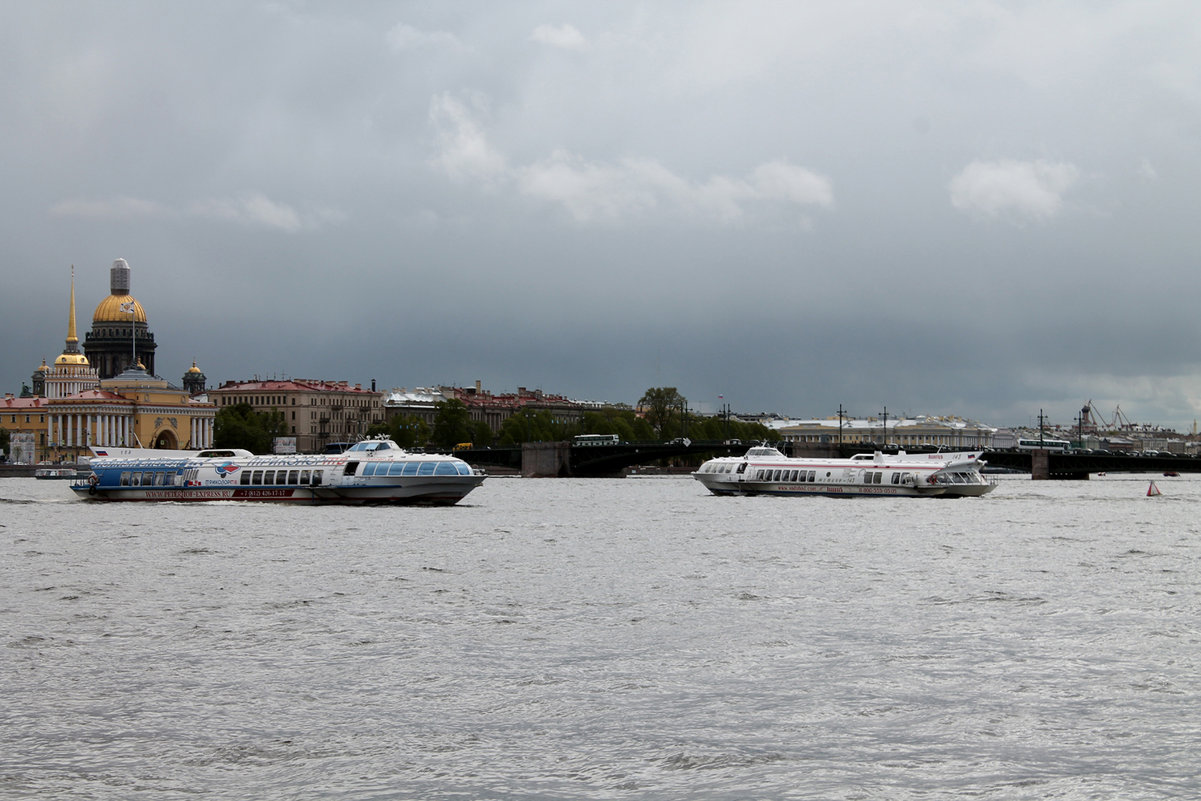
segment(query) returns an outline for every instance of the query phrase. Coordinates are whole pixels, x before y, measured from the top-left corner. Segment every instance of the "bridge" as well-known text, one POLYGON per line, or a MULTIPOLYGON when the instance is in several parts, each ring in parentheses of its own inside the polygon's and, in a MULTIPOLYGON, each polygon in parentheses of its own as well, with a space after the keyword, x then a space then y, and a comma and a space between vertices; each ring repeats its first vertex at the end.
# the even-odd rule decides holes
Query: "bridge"
POLYGON ((982 458, 992 467, 1005 467, 1031 473, 1034 479, 1064 479, 1087 480, 1090 474, 1105 473, 1201 473, 1201 459, 1180 454, 1169 454, 1150 456, 1127 454, 1092 454, 1075 451, 1071 452, 1019 451, 987 451, 982 458))
MULTIPOLYGON (((696 467, 705 459, 718 455, 743 455, 751 444, 734 441, 702 441, 674 440, 670 442, 636 442, 611 445, 576 445, 570 442, 544 442, 505 447, 463 449, 454 453, 472 465, 510 469, 530 477, 595 477, 623 475, 626 468, 670 458, 685 458, 696 467)), ((1090 454, 1081 452, 1005 451, 987 451, 983 457, 989 466, 1030 473, 1035 480, 1087 480, 1091 473, 1201 473, 1201 458, 1175 454, 1148 456, 1128 454, 1090 454)), ((871 450, 871 446, 859 445, 802 446, 785 442, 778 446, 788 455, 822 458, 845 457, 871 450)), ((934 451, 915 449, 908 453, 928 453, 934 451)))
MULTIPOLYGON (((1100 454, 1077 451, 1064 452, 1017 450, 993 450, 985 452, 981 458, 991 467, 1005 468, 1031 474, 1034 480, 1087 480, 1091 474, 1108 473, 1201 473, 1201 459, 1180 454, 1166 454, 1151 456, 1118 453, 1100 454)), ((847 457, 865 450, 862 445, 853 447, 844 445, 839 455, 847 457)), ((907 453, 934 453, 934 449, 914 449, 907 453)), ((817 456, 817 453, 793 453, 789 455, 817 456)))
POLYGON ((735 441, 703 441, 679 439, 671 441, 626 442, 610 445, 576 445, 569 441, 525 443, 517 446, 459 449, 453 454, 474 466, 508 468, 530 477, 592 477, 621 476, 627 468, 668 458, 687 457, 698 465, 705 459, 717 455, 743 455, 749 446, 735 441))

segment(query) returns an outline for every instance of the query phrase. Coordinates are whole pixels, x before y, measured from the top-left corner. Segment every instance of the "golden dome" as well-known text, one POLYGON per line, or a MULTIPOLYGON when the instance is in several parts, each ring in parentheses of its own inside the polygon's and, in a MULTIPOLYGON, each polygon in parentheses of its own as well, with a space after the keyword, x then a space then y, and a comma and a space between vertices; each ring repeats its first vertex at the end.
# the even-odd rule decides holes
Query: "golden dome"
POLYGON ((86 367, 90 366, 88 359, 83 353, 73 353, 65 352, 56 358, 55 363, 55 367, 72 366, 77 366, 86 367))
POLYGON ((197 367, 195 360, 190 368, 185 372, 188 374, 199 374, 203 372, 197 367))
POLYGON ((123 311, 122 306, 132 302, 133 317, 136 321, 144 323, 147 321, 144 309, 139 302, 130 295, 110 295, 97 305, 93 318, 93 323, 121 322, 130 323, 130 314, 128 310, 123 311))

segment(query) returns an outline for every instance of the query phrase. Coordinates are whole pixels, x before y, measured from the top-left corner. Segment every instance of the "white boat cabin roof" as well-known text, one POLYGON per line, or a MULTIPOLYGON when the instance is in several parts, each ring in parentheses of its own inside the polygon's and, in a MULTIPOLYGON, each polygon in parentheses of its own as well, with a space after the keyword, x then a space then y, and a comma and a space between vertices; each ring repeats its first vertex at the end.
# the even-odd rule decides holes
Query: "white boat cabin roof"
POLYGON ((744 458, 762 457, 763 458, 787 458, 776 447, 761 446, 749 448, 744 458))
POLYGON ((378 456, 388 452, 401 453, 405 453, 404 449, 391 440, 381 439, 383 440, 363 440, 356 443, 343 453, 378 456))

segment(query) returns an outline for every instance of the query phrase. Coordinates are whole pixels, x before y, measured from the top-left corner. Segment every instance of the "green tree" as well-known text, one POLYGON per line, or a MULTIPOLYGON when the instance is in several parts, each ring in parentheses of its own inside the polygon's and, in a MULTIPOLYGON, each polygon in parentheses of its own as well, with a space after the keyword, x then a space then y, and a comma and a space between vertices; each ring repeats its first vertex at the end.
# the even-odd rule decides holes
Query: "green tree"
POLYGON ((688 429, 692 438, 702 440, 715 440, 738 439, 747 443, 768 440, 772 440, 777 438, 769 428, 760 424, 726 419, 720 416, 690 418, 688 429))
POLYGON ((474 446, 479 448, 488 447, 493 445, 494 435, 489 425, 483 420, 474 421, 473 428, 473 432, 471 440, 474 446))
POLYGON ((647 421, 637 416, 633 409, 625 408, 606 408, 585 413, 582 418, 577 433, 584 434, 617 434, 620 440, 627 442, 651 440, 655 438, 655 432, 647 421))
POLYGON ((578 432, 578 426, 555 418, 549 410, 535 410, 524 408, 503 421, 497 440, 500 445, 512 445, 527 442, 545 442, 566 440, 578 432))
POLYGON ((687 402, 675 387, 652 387, 647 390, 638 403, 647 421, 654 429, 661 439, 667 439, 682 430, 682 421, 687 402))
POLYGON ((286 425, 283 414, 276 409, 269 412, 256 412, 249 404, 241 403, 224 407, 217 411, 214 428, 214 448, 242 448, 258 454, 271 453, 273 438, 285 435, 286 425))
POLYGON ((7 459, 8 450, 10 445, 10 434, 7 429, 0 427, 0 454, 3 454, 4 458, 7 459))
POLYGON ((436 412, 432 436, 433 443, 441 448, 449 450, 459 443, 470 441, 472 433, 472 422, 470 418, 470 411, 465 404, 457 399, 449 399, 435 404, 436 412))
POLYGON ((389 434, 394 441, 403 448, 410 449, 416 447, 424 447, 431 439, 431 428, 424 420, 413 415, 397 416, 391 421, 389 434))

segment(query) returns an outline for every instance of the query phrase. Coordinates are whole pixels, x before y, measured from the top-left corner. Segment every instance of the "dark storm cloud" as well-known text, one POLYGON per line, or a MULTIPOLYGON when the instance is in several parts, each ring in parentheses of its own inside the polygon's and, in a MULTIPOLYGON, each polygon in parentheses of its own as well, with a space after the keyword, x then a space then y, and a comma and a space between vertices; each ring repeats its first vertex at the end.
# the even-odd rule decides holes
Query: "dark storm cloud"
POLYGON ((1067 423, 1086 399, 1146 421, 1189 427, 1201 406, 1194 310, 1197 305, 1195 200, 1201 181, 1201 27, 1190 3, 946 4, 941 3, 393 4, 341 7, 282 2, 181 5, 43 3, 5 5, 0 33, 0 143, 5 151, 0 219, 6 262, 5 346, 0 371, 6 391, 16 391, 42 359, 62 350, 70 264, 76 264, 81 331, 107 288, 109 263, 124 256, 159 343, 158 372, 176 380, 195 359, 213 381, 283 373, 400 386, 481 381, 498 391, 533 385, 572 396, 632 402, 650 385, 675 385, 696 404, 819 416, 838 409, 967 415, 995 424, 1024 423, 1041 408, 1067 423))

